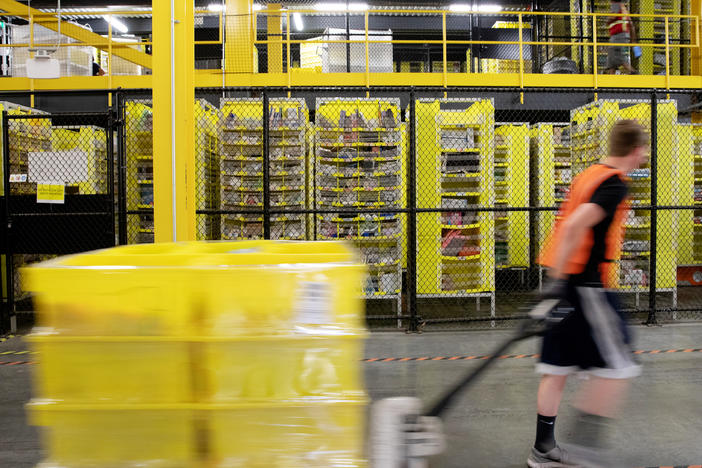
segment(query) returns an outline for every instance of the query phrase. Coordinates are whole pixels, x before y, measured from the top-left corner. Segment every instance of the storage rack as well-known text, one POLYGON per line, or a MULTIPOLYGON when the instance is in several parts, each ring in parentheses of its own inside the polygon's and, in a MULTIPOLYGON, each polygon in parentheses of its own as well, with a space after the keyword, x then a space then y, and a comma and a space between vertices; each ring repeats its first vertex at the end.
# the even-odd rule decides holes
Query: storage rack
MULTIPOLYGON (((195 123, 195 151, 197 203, 197 210, 219 210, 220 204, 220 148, 219 139, 220 135, 219 128, 221 117, 221 111, 203 99, 197 99, 194 107, 195 123)), ((197 240, 213 240, 221 238, 221 219, 220 215, 209 213, 196 215, 197 240)))
MULTIPOLYGON (((565 123, 541 123, 531 128, 531 150, 533 165, 532 182, 535 188, 535 206, 542 207, 557 207, 564 199, 572 178, 571 167, 571 149, 570 126, 565 123)), ((555 211, 537 211, 536 216, 536 238, 537 254, 544 244, 557 216, 555 211)), ((541 289, 543 275, 539 274, 539 289, 541 289)))
MULTIPOLYGON (((649 293, 648 279, 650 268, 650 236, 651 232, 650 209, 641 208, 651 204, 651 166, 647 163, 628 174, 630 181, 629 200, 631 211, 625 223, 626 229, 621 253, 615 268, 616 275, 611 282, 622 292, 635 293, 638 308, 641 293, 649 293)), ((606 156, 608 152, 607 141, 612 126, 618 119, 633 119, 638 121, 650 135, 651 108, 648 100, 599 100, 571 111, 572 126, 571 131, 573 168, 577 164, 580 170, 606 156)), ((659 136, 657 144, 657 197, 659 205, 674 205, 678 198, 675 188, 678 170, 677 157, 677 111, 675 101, 666 100, 657 102, 657 131, 659 136)), ((676 271, 677 229, 678 223, 677 213, 669 210, 658 211, 657 239, 656 290, 660 292, 672 292, 673 304, 677 304, 676 271)))
POLYGON ((107 194, 108 173, 107 146, 105 130, 95 126, 82 126, 78 127, 62 126, 53 126, 51 134, 52 149, 56 151, 81 151, 87 153, 87 175, 87 180, 66 186, 66 193, 75 192, 81 194, 107 194))
MULTIPOLYGON (((496 208, 505 207, 521 207, 525 208, 529 206, 529 123, 513 124, 497 124, 494 133, 494 169, 495 203, 496 208)), ((495 261, 497 269, 512 268, 528 268, 530 263, 529 246, 529 213, 525 211, 496 211, 494 215, 495 221, 495 261)))
MULTIPOLYGON (((221 157, 221 205, 223 210, 231 210, 239 213, 221 215, 221 239, 259 239, 263 237, 263 217, 260 213, 263 209, 263 105, 261 99, 235 99, 223 98, 220 103, 222 123, 220 127, 221 157)), ((272 208, 301 209, 307 205, 307 194, 306 177, 308 111, 304 99, 280 98, 269 100, 270 195, 272 208)), ((272 239, 307 239, 307 220, 305 215, 297 214, 275 213, 270 218, 272 239)))
POLYGON ((316 102, 315 140, 315 183, 314 206, 325 209, 334 208, 349 210, 342 213, 326 213, 316 215, 316 239, 348 239, 356 245, 369 269, 369 276, 363 289, 365 298, 394 300, 399 314, 399 301, 401 290, 401 269, 403 260, 402 229, 404 221, 399 213, 364 213, 364 209, 398 209, 404 206, 403 162, 405 155, 404 128, 400 123, 400 99, 374 98, 360 99, 318 98, 316 102))
POLYGON ((421 209, 454 209, 457 211, 420 213, 418 217, 417 288, 419 297, 475 297, 478 309, 482 298, 490 298, 490 316, 495 316, 494 212, 490 211, 478 212, 465 210, 493 206, 495 200, 494 187, 494 105, 491 99, 419 99, 416 104, 417 132, 417 206, 421 209))
MULTIPOLYGON (((677 124, 678 144, 678 179, 676 184, 679 205, 693 207, 702 206, 702 128, 697 124, 677 124)), ((698 265, 702 262, 702 214, 699 209, 684 209, 679 211, 679 231, 677 243, 677 262, 679 267, 698 265)))
POLYGON ((126 148, 126 174, 128 243, 154 243, 154 209, 153 186, 153 116, 150 100, 126 101, 126 118, 125 131, 127 143, 126 148))

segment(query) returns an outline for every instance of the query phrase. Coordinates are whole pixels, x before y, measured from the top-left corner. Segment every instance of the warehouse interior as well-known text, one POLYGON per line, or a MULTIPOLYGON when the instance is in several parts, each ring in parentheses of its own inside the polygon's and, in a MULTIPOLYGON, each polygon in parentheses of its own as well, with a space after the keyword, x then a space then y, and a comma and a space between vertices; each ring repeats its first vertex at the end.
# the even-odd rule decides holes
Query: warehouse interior
MULTIPOLYGON (((526 1, 509 0, 427 1, 199 0, 156 2, 133 0, 0 0, 0 217, 1 263, 0 375, 0 467, 229 467, 378 466, 372 461, 372 404, 387 397, 412 396, 428 405, 519 328, 550 281, 538 258, 575 178, 609 154, 608 136, 618 120, 636 120, 648 136, 647 161, 627 176, 629 206, 621 247, 608 278, 635 337, 633 351, 645 371, 634 383, 613 438, 621 467, 699 466, 699 365, 702 330, 702 4, 699 0, 626 0, 630 32, 624 45, 613 38, 610 0, 526 1), (317 278, 303 267, 312 257, 330 269, 334 292, 323 298, 332 332, 316 330, 320 319, 292 307, 311 341, 290 337, 301 327, 275 318, 294 299, 314 311, 323 306, 307 297, 317 278), (334 261, 350 261, 349 247, 358 270, 336 272, 334 261), (246 268, 258 252, 267 254, 260 270, 246 268), (633 68, 610 66, 615 49, 633 68), (231 270, 242 276, 225 282, 216 273, 231 270), (293 275, 306 279, 300 287, 288 282, 293 275), (189 277, 178 276, 187 258, 189 277)), ((443 419, 446 449, 427 466, 523 467, 532 442, 538 378, 532 370, 541 348, 531 339, 506 352, 443 419)), ((575 430, 563 422, 556 431, 565 440, 575 430)), ((576 382, 568 383, 565 399, 574 400, 576 382)))

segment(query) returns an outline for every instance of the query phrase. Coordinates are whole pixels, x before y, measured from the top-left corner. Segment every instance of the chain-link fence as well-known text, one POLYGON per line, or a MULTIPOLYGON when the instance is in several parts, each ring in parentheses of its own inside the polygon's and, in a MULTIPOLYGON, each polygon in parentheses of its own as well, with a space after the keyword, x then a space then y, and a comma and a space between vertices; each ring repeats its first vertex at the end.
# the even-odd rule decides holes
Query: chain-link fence
MULTIPOLYGON (((307 240, 345 240, 357 246, 370 274, 358 293, 367 299, 367 316, 372 327, 424 330, 510 326, 534 301, 546 275, 536 260, 574 177, 608 154, 607 135, 616 120, 635 119, 645 127, 651 142, 647 163, 629 173, 629 211, 621 251, 610 269, 610 279, 631 319, 648 323, 699 319, 702 308, 702 208, 702 125, 696 124, 699 97, 696 91, 546 89, 470 88, 278 88, 197 89, 195 106, 196 237, 203 240, 274 239, 307 240)), ((116 172, 112 179, 61 180, 65 187, 65 204, 37 204, 36 181, 27 180, 30 153, 93 153, 76 149, 79 141, 113 154, 105 114, 81 121, 56 115, 7 118, 5 187, 2 207, 13 224, 10 232, 15 259, 20 243, 28 248, 22 255, 49 255, 106 245, 107 237, 92 219, 110 211, 102 198, 109 189, 116 193, 115 218, 119 243, 154 242, 153 170, 153 111, 149 93, 119 92, 115 100, 118 111, 114 116, 116 172), (37 224, 25 235, 17 236, 20 218, 65 225, 37 224), (63 248, 32 248, 52 236, 62 239, 63 248)))
POLYGON ((108 113, 76 114, 44 114, 3 103, 6 109, 2 115, 3 169, 2 177, 3 223, 3 314, 0 327, 6 329, 16 310, 31 309, 28 293, 23 288, 19 268, 25 265, 59 255, 112 246, 117 242, 116 212, 117 208, 113 128, 112 116, 108 113))
POLYGON ((524 314, 543 284, 545 273, 536 260, 575 175, 608 155, 607 135, 615 121, 628 118, 641 122, 652 140, 649 162, 629 174, 631 213, 624 223, 626 230, 622 250, 611 277, 630 318, 644 322, 698 318, 701 307, 694 278, 702 275, 695 265, 694 176, 697 126, 690 123, 693 92, 652 95, 650 91, 599 90, 429 89, 401 89, 297 88, 289 90, 255 89, 200 90, 197 150, 198 236, 202 239, 270 239, 346 240, 356 245, 370 272, 359 292, 367 299, 369 323, 372 327, 418 329, 507 326, 524 314))

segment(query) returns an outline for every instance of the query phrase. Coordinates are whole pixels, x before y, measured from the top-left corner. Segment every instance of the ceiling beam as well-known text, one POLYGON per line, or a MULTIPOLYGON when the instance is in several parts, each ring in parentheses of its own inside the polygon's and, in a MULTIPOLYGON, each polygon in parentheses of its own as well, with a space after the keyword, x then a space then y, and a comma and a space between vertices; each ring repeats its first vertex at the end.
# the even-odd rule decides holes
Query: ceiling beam
MULTIPOLYGON (((35 20, 35 23, 52 30, 58 31, 58 19, 55 15, 49 16, 37 9, 30 8, 26 5, 13 0, 0 0, 0 9, 9 15, 22 17, 28 19, 30 15, 42 19, 41 23, 35 20), (44 21, 45 18, 50 21, 44 21)), ((61 21, 61 34, 81 42, 94 44, 105 43, 107 39, 75 24, 61 21)), ((119 47, 113 44, 112 49, 112 54, 123 59, 149 69, 152 69, 152 56, 131 47, 119 47)), ((108 46, 95 45, 95 47, 105 51, 109 50, 108 46)))

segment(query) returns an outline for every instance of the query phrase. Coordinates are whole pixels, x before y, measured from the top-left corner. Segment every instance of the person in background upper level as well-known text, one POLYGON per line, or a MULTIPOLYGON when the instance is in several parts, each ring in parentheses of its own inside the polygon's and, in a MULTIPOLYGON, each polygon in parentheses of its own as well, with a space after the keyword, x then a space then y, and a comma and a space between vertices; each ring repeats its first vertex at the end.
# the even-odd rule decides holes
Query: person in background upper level
MULTIPOLYGON (((608 22, 608 31, 610 38, 610 43, 630 43, 635 40, 635 29, 630 17, 628 16, 629 12, 624 2, 619 0, 612 0, 610 4, 610 13, 617 14, 617 16, 610 16, 608 22)), ((622 67, 627 74, 635 74, 639 73, 631 66, 629 55, 629 47, 623 46, 608 46, 607 65, 606 73, 610 74, 614 74, 622 67)))

